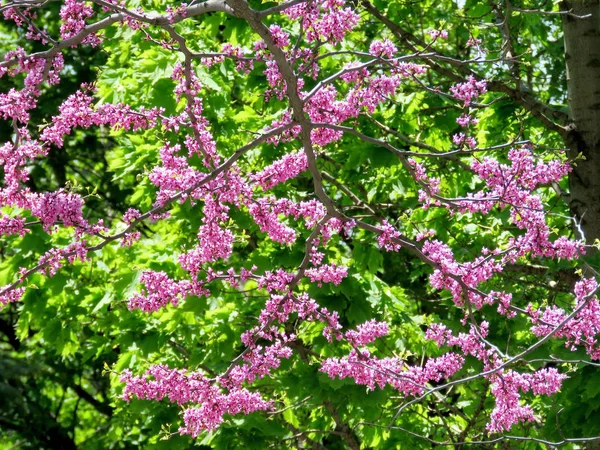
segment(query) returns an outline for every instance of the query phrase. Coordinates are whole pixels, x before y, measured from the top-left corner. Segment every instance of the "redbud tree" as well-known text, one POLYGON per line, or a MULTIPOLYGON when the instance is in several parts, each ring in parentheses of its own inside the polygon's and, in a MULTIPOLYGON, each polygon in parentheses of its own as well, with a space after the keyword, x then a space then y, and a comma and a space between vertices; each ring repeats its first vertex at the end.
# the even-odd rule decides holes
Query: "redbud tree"
POLYGON ((44 448, 374 448, 496 446, 570 446, 574 449, 600 438, 598 373, 600 316, 594 242, 600 237, 600 180, 597 154, 600 92, 599 2, 443 2, 311 0, 266 1, 220 0, 182 2, 97 0, 3 0, 2 19, 0 190, 0 291, 3 368, 0 387, 8 396, 0 405, 1 437, 10 444, 44 448))

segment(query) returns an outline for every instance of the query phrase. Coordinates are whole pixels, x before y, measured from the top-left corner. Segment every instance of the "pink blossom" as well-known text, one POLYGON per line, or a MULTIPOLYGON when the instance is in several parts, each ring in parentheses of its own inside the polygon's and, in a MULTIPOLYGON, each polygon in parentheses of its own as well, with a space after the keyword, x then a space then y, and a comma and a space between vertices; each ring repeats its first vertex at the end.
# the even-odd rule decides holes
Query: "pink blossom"
POLYGON ((425 367, 408 366, 399 358, 387 358, 379 359, 370 355, 368 351, 364 350, 360 352, 352 350, 348 356, 343 358, 328 358, 322 365, 320 371, 325 373, 332 378, 353 378, 357 384, 366 385, 369 390, 373 390, 378 387, 383 389, 386 385, 390 385, 400 392, 406 395, 421 395, 425 390, 425 384, 431 381, 437 381, 451 376, 459 370, 464 363, 464 358, 454 353, 448 353, 442 357, 429 360, 425 367))
POLYGON ((465 106, 469 106, 476 98, 484 94, 487 90, 486 82, 482 80, 480 81, 476 80, 473 76, 469 76, 466 82, 457 84, 450 89, 455 98, 462 101, 465 106))
POLYGON ((123 399, 128 401, 132 398, 159 400, 167 397, 170 402, 186 406, 183 412, 184 426, 179 429, 180 434, 189 434, 193 437, 198 436, 201 432, 214 430, 222 423, 224 414, 248 414, 255 411, 264 411, 272 409, 272 404, 262 399, 260 395, 241 388, 235 388, 228 390, 224 390, 207 378, 200 372, 190 372, 178 369, 171 369, 164 365, 156 365, 149 368, 143 376, 134 376, 128 368, 121 373, 120 381, 125 384, 123 399))
MULTIPOLYGON (((83 30, 86 24, 85 21, 94 14, 92 7, 85 4, 85 2, 77 0, 66 0, 60 10, 60 16, 63 22, 61 25, 60 30, 61 38, 66 39, 71 38, 83 30)), ((100 42, 99 38, 93 34, 91 34, 84 39, 83 43, 89 43, 93 46, 97 46, 100 42)))
POLYGON ((369 49, 369 53, 375 56, 382 56, 388 58, 388 59, 393 57, 397 51, 396 47, 389 39, 382 40, 374 40, 371 44, 369 49))
POLYGON ((270 189, 276 185, 284 182, 297 176, 307 168, 307 160, 304 152, 293 152, 286 155, 269 166, 263 169, 264 170, 251 177, 258 182, 264 190, 270 189))
POLYGON ((7 216, 3 215, 0 218, 0 235, 5 235, 5 236, 13 234, 24 235, 28 231, 25 227, 25 219, 21 218, 11 218, 7 216))
POLYGON ((478 120, 467 114, 464 114, 459 117, 456 121, 460 126, 464 127, 468 127, 470 124, 475 125, 478 123, 478 120))
POLYGON ((434 40, 439 38, 446 39, 448 38, 448 32, 445 30, 428 30, 427 32, 434 40))
POLYGON ((535 395, 552 395, 560 389, 562 382, 567 376, 559 373, 555 368, 539 369, 532 374, 521 374, 511 370, 492 376, 493 381, 491 389, 496 401, 496 405, 490 417, 490 421, 487 426, 490 431, 498 433, 509 430, 514 424, 534 420, 533 409, 528 405, 521 405, 519 391, 526 392, 532 390, 535 395))
POLYGON ((169 302, 175 306, 190 293, 192 293, 192 286, 190 282, 183 280, 178 282, 173 280, 164 272, 144 271, 140 277, 140 281, 144 286, 142 293, 137 294, 130 299, 128 304, 129 310, 139 309, 145 312, 153 312, 165 307, 169 302))
POLYGON ((374 342, 378 337, 386 336, 389 332, 389 326, 387 322, 379 322, 373 319, 358 326, 356 331, 352 330, 346 332, 345 337, 354 347, 362 346, 374 342))
POLYGON ((461 147, 463 146, 467 146, 468 148, 472 149, 476 148, 477 144, 476 139, 470 136, 467 136, 463 133, 458 133, 454 135, 452 139, 454 144, 461 147))
POLYGON ((20 301, 25 291, 25 287, 12 288, 12 286, 8 285, 0 288, 0 304, 5 305, 8 303, 14 303, 20 301))
POLYGON ((360 17, 348 7, 344 8, 345 0, 325 0, 321 2, 316 2, 302 3, 288 8, 283 12, 292 20, 301 20, 303 28, 306 33, 306 38, 309 43, 319 39, 336 43, 340 42, 345 36, 350 31, 354 28, 359 21, 360 17))
POLYGON ((386 221, 384 220, 381 225, 380 228, 381 231, 378 237, 378 241, 379 247, 388 251, 399 251, 400 247, 401 247, 399 243, 393 241, 401 236, 398 230, 386 221))
POLYGON ((347 268, 343 266, 339 266, 334 264, 329 265, 325 264, 320 266, 316 268, 306 269, 306 275, 310 278, 311 282, 317 282, 318 286, 322 286, 322 283, 332 283, 336 285, 340 284, 347 275, 347 268))
POLYGON ((277 47, 281 48, 288 47, 290 44, 289 33, 283 31, 279 25, 274 24, 269 27, 270 33, 271 31, 271 36, 277 47))
POLYGON ((69 192, 60 190, 43 194, 32 194, 30 198, 32 214, 39 218, 43 225, 45 230, 49 231, 51 226, 61 219, 63 225, 68 226, 74 226, 87 227, 87 222, 82 216, 83 201, 79 195, 69 192))

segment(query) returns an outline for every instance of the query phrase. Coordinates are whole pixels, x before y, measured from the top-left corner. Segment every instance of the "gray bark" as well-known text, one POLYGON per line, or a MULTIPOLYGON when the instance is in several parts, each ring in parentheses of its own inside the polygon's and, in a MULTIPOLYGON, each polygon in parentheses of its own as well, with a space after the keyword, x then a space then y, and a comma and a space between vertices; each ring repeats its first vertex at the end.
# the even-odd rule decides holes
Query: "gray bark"
POLYGON ((570 202, 571 211, 579 221, 587 242, 591 244, 600 237, 600 0, 574 0, 561 2, 561 10, 572 11, 573 15, 563 15, 563 24, 567 78, 569 113, 571 121, 566 137, 569 156, 572 160, 581 154, 585 159, 578 159, 569 179, 571 197, 570 202), (573 16, 591 15, 587 19, 573 16))

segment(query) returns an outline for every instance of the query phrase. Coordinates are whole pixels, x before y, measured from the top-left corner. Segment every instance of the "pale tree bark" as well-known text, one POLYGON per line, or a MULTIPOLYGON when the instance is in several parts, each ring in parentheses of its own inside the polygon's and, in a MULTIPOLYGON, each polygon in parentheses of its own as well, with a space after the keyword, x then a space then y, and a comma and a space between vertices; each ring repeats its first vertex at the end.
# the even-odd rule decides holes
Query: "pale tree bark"
POLYGON ((563 23, 567 77, 569 113, 571 121, 566 137, 566 141, 570 158, 576 158, 579 154, 585 158, 578 159, 569 179, 570 187, 570 207, 572 212, 579 221, 587 242, 591 244, 600 237, 600 0, 574 0, 561 2, 561 10, 572 11, 572 15, 563 15, 563 23))

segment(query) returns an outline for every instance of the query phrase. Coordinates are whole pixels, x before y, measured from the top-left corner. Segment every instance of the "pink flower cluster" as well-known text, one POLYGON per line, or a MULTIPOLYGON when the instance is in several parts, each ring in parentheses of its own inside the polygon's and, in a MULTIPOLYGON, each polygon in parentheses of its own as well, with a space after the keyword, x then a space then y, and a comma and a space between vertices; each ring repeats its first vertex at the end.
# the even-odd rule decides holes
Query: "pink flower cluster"
POLYGON ((307 163, 306 154, 303 152, 293 152, 286 155, 272 164, 263 169, 261 172, 251 176, 251 179, 255 180, 266 191, 279 184, 291 179, 296 178, 299 174, 307 169, 307 163))
POLYGON ((510 370, 490 376, 492 380, 491 391, 496 400, 496 405, 490 416, 490 421, 487 425, 488 430, 498 433, 509 430, 514 424, 535 420, 532 406, 521 404, 519 391, 526 393, 531 391, 536 395, 552 395, 559 391, 563 381, 567 376, 558 372, 555 368, 545 368, 537 371, 532 374, 523 374, 510 370))
POLYGON ((387 322, 379 322, 373 319, 358 326, 356 330, 348 330, 345 335, 347 341, 355 347, 360 347, 373 342, 378 338, 388 335, 389 331, 389 326, 387 322))
POLYGON ((82 210, 84 202, 80 195, 69 192, 58 190, 58 191, 41 194, 31 194, 29 197, 31 213, 40 219, 45 230, 49 231, 51 226, 60 220, 64 226, 75 226, 83 228, 87 228, 88 224, 82 215, 82 210))
POLYGON ((467 114, 464 114, 457 118, 456 122, 461 126, 466 128, 470 125, 476 125, 478 122, 478 120, 467 114))
POLYGON ((245 333, 242 337, 242 342, 244 342, 249 350, 243 356, 243 363, 234 367, 227 378, 222 381, 227 385, 239 386, 245 382, 251 383, 258 379, 262 379, 280 366, 282 359, 286 359, 292 357, 292 350, 287 345, 287 343, 294 340, 295 336, 287 336, 274 330, 270 330, 266 332, 254 329, 252 334, 253 336, 273 341, 272 345, 257 345, 249 339, 250 333, 245 333))
POLYGON ((439 38, 446 39, 448 38, 448 32, 445 30, 428 30, 427 33, 430 36, 435 40, 439 38))
POLYGON ((312 283, 316 282, 319 287, 321 287, 323 283, 332 283, 335 285, 339 285, 348 273, 346 267, 333 264, 325 264, 315 268, 306 269, 306 277, 307 275, 312 283))
POLYGON ((247 202, 248 210, 255 222, 259 227, 261 231, 266 232, 273 241, 285 244, 291 244, 295 242, 297 235, 295 230, 289 226, 281 222, 280 215, 293 217, 296 220, 303 218, 307 228, 311 228, 315 226, 318 221, 325 216, 325 207, 319 202, 314 200, 299 202, 294 202, 288 199, 278 199, 272 196, 252 200, 247 202))
POLYGON ((139 309, 145 312, 153 312, 165 307, 169 302, 176 307, 181 299, 185 299, 188 295, 209 295, 208 291, 202 288, 202 284, 200 281, 192 282, 186 280, 174 281, 163 271, 158 272, 147 270, 141 274, 140 281, 144 286, 142 293, 134 295, 128 302, 128 306, 130 310, 139 309))
POLYGON ((484 321, 479 324, 477 329, 473 326, 471 326, 469 333, 459 333, 456 337, 445 325, 433 323, 426 332, 426 338, 437 343, 439 348, 443 345, 452 346, 458 346, 464 355, 471 355, 484 362, 484 369, 488 370, 493 367, 497 360, 497 356, 491 349, 487 348, 485 343, 480 340, 488 336, 489 322, 484 321))
POLYGON ((388 39, 382 40, 374 40, 371 44, 368 52, 374 56, 383 57, 390 59, 395 55, 397 51, 397 47, 388 39))
POLYGON ((494 396, 496 404, 487 427, 490 431, 499 433, 508 430, 516 423, 535 420, 532 406, 522 404, 520 392, 525 393, 531 391, 536 395, 551 395, 559 391, 563 380, 568 377, 553 368, 541 369, 531 374, 517 372, 513 370, 494 370, 500 366, 501 362, 494 350, 487 348, 481 338, 485 338, 488 333, 488 322, 483 322, 477 331, 472 325, 470 333, 460 333, 456 336, 442 324, 432 324, 427 332, 427 338, 436 342, 439 345, 458 346, 464 355, 472 355, 484 362, 484 371, 493 371, 490 375, 485 376, 492 382, 491 391, 494 396))
POLYGON ((1 288, 0 289, 0 304, 5 305, 9 303, 14 303, 20 301, 26 289, 25 287, 13 288, 10 284, 1 288))
MULTIPOLYGON (((65 1, 60 10, 60 17, 63 22, 60 28, 60 34, 62 39, 68 39, 80 33, 85 27, 87 19, 93 16, 94 12, 92 7, 88 5, 83 1, 75 0, 65 0, 65 1)), ((101 43, 100 39, 94 34, 90 34, 83 40, 83 44, 88 43, 93 46, 97 46, 101 43)))
POLYGON ((440 193, 440 189, 441 181, 437 178, 429 176, 424 165, 411 158, 408 161, 408 167, 409 171, 417 183, 418 183, 424 188, 419 190, 419 194, 418 197, 419 201, 423 203, 423 208, 427 209, 433 205, 436 206, 440 206, 441 204, 440 200, 436 198, 440 193))
POLYGON ((188 3, 183 2, 177 6, 167 5, 166 9, 169 20, 170 23, 174 23, 178 17, 186 17, 187 13, 186 7, 187 9, 188 3))
POLYGON ((37 13, 35 10, 27 8, 7 8, 3 10, 3 15, 5 20, 13 20, 18 27, 26 30, 25 37, 27 40, 39 41, 45 46, 48 42, 49 35, 45 31, 40 29, 35 26, 35 21, 37 17, 37 13))
POLYGON ((483 80, 476 80, 473 76, 469 76, 466 82, 457 84, 450 89, 455 98, 463 102, 466 107, 470 106, 472 102, 487 91, 487 83, 483 80))
MULTIPOLYGON (((390 75, 381 74, 369 75, 368 70, 359 66, 348 66, 344 74, 341 78, 346 82, 353 85, 347 94, 340 98, 340 94, 334 85, 329 84, 314 92, 301 92, 302 96, 306 99, 305 110, 313 123, 317 124, 311 131, 311 138, 314 145, 324 146, 340 140, 343 134, 341 131, 332 129, 325 126, 319 128, 318 124, 324 124, 338 125, 352 118, 357 118, 365 108, 369 113, 373 113, 380 104, 387 100, 397 92, 403 79, 424 73, 424 67, 409 63, 400 63, 392 66, 390 75)), ((269 85, 279 92, 278 96, 281 100, 285 94, 285 88, 282 77, 274 61, 268 61, 266 74, 269 85)), ((294 126, 280 137, 273 138, 269 141, 273 143, 286 142, 297 137, 300 131, 300 126, 294 126)), ((270 129, 293 123, 291 115, 287 110, 280 118, 271 124, 270 129)))
MULTIPOLYGON (((21 90, 12 88, 6 93, 0 93, 0 117, 6 120, 13 120, 23 124, 29 121, 29 111, 37 106, 37 97, 41 96, 40 85, 45 81, 51 85, 57 84, 59 80, 58 74, 64 66, 64 59, 60 54, 49 60, 43 58, 27 57, 23 49, 19 48, 8 52, 4 56, 5 62, 10 64, 0 66, 0 78, 6 74, 13 77, 25 73, 24 86, 21 90)), ((20 131, 28 136, 26 131, 20 131)))
POLYGON ((343 40, 346 34, 352 30, 358 23, 360 19, 359 15, 350 8, 345 6, 345 0, 322 0, 313 2, 303 3, 289 7, 283 12, 292 20, 300 20, 305 33, 305 37, 308 43, 319 40, 323 40, 335 44, 343 40))
POLYGON ((515 238, 509 238, 505 248, 498 248, 492 251, 484 249, 483 253, 471 262, 459 263, 448 245, 436 240, 426 241, 421 250, 430 260, 435 269, 430 278, 431 285, 436 288, 450 290, 457 305, 462 307, 466 300, 477 309, 486 304, 497 304, 500 313, 512 318, 516 313, 511 309, 511 295, 503 292, 492 292, 485 294, 475 291, 478 286, 503 270, 504 264, 509 263, 513 264, 521 257, 527 256, 572 259, 583 253, 584 248, 582 243, 561 236, 552 243, 541 199, 532 192, 539 186, 560 180, 571 168, 561 161, 535 162, 533 153, 528 147, 510 150, 508 154, 509 164, 501 164, 493 158, 473 159, 472 170, 485 182, 488 193, 485 189, 459 200, 447 200, 439 195, 439 181, 434 181, 427 176, 424 166, 412 162, 416 178, 427 188, 422 192, 427 206, 431 204, 430 195, 436 195, 434 204, 448 208, 451 212, 488 213, 494 206, 511 209, 511 220, 525 233, 515 238))
POLYGON ((347 357, 326 359, 319 370, 332 378, 352 378, 357 384, 366 385, 370 391, 378 387, 382 389, 389 384, 404 395, 421 395, 426 389, 425 385, 432 381, 439 381, 444 378, 449 378, 462 368, 464 360, 461 356, 450 352, 438 358, 429 359, 423 367, 409 366, 399 358, 387 358, 379 359, 370 355, 367 350, 352 350, 347 357))
POLYGON ((536 336, 541 337, 551 333, 557 338, 564 338, 566 347, 574 351, 580 346, 584 347, 592 359, 600 360, 600 345, 597 338, 600 333, 600 304, 596 296, 598 285, 595 279, 589 278, 577 282, 574 289, 576 301, 575 308, 579 311, 572 319, 567 321, 569 314, 563 309, 554 305, 535 311, 530 305, 528 309, 533 325, 531 329, 536 336), (556 326, 566 321, 565 325, 558 331, 554 331, 556 326))
POLYGON ((27 231, 25 227, 25 219, 21 218, 12 218, 5 215, 1 215, 0 218, 0 236, 3 235, 7 236, 13 234, 20 235, 24 235, 27 231))
POLYGON ((63 248, 52 248, 39 258, 38 263, 38 271, 44 273, 48 276, 54 276, 63 265, 65 260, 71 265, 77 258, 81 261, 86 261, 87 259, 88 247, 85 241, 76 241, 63 248))
POLYGON ((510 245, 513 249, 505 254, 503 261, 514 263, 519 257, 531 252, 532 256, 572 259, 583 253, 584 249, 581 243, 562 237, 550 243, 550 230, 546 223, 542 200, 532 192, 539 186, 560 181, 571 169, 567 163, 555 160, 548 162, 535 161, 531 150, 525 147, 509 150, 508 157, 512 164, 501 164, 494 159, 487 157, 480 161, 475 159, 471 168, 485 183, 490 192, 487 196, 483 191, 472 199, 460 203, 461 211, 476 212, 489 212, 494 205, 498 205, 502 208, 510 207, 512 222, 519 228, 525 230, 525 234, 515 239, 511 239, 510 245))
POLYGON ((458 133, 454 135, 453 134, 452 140, 455 145, 461 147, 466 146, 470 149, 472 149, 476 148, 477 144, 477 142, 474 137, 470 136, 467 136, 463 133, 458 133))
POLYGON ((279 25, 274 24, 269 27, 270 33, 271 31, 271 36, 277 47, 282 48, 288 47, 290 44, 290 37, 289 33, 284 31, 279 25))
POLYGON ((151 367, 141 376, 134 376, 131 371, 127 369, 123 371, 120 377, 120 381, 125 384, 122 396, 127 402, 134 398, 159 401, 166 397, 170 402, 187 406, 183 411, 183 419, 185 426, 179 429, 179 433, 191 435, 197 437, 201 432, 215 430, 223 421, 224 415, 248 414, 255 411, 266 411, 272 408, 271 402, 265 401, 258 393, 254 393, 243 388, 221 389, 217 381, 208 379, 200 372, 190 372, 179 369, 170 369, 165 365, 159 364, 151 367))
POLYGON ((82 89, 72 95, 63 103, 59 109, 60 114, 52 119, 52 124, 44 129, 40 137, 41 141, 54 144, 62 147, 64 137, 70 134, 72 129, 78 127, 88 128, 94 125, 107 125, 116 130, 122 129, 127 131, 131 130, 136 131, 155 127, 162 110, 154 107, 150 110, 143 109, 136 111, 129 105, 119 104, 115 105, 106 103, 94 108, 92 104, 94 100, 88 87, 84 85, 82 89))
POLYGON ((400 244, 393 241, 400 236, 400 232, 385 219, 379 227, 381 231, 377 238, 378 240, 379 247, 388 251, 397 251, 401 248, 400 244))

